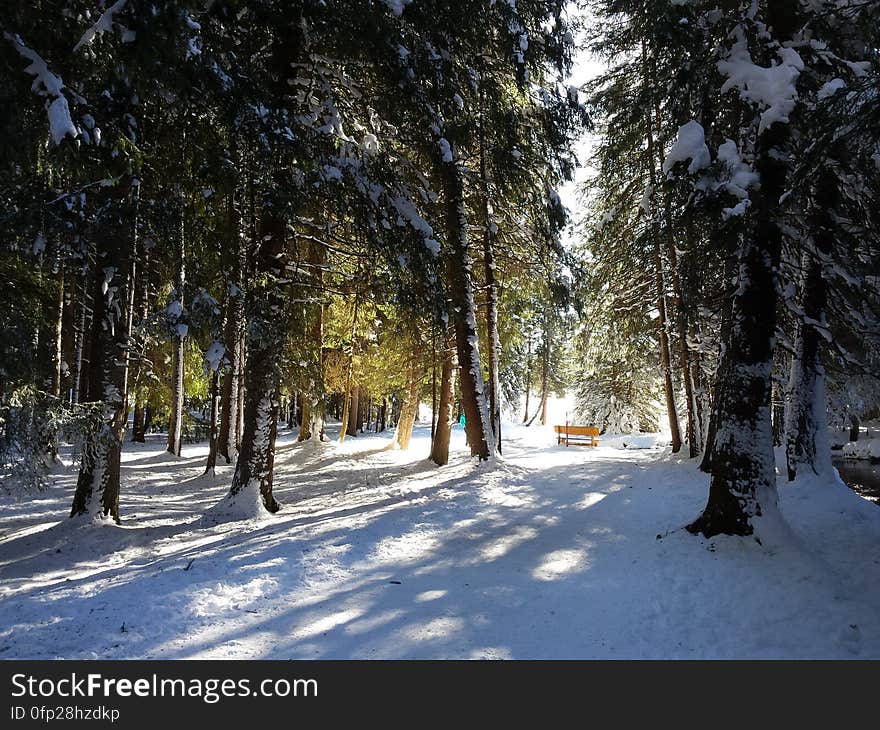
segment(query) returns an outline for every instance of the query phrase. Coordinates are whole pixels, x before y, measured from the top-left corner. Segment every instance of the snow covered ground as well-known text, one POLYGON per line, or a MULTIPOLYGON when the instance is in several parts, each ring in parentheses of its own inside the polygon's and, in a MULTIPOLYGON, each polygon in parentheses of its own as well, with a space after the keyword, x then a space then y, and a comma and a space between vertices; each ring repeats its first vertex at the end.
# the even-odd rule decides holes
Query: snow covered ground
POLYGON ((164 453, 161 436, 140 447, 128 443, 123 457, 122 526, 74 526, 66 518, 76 474, 61 469, 52 488, 31 501, 0 503, 0 658, 602 658, 811 657, 880 658, 880 510, 839 483, 800 482, 780 489, 786 524, 760 544, 752 538, 697 539, 680 528, 704 506, 707 477, 648 438, 608 438, 597 449, 557 447, 549 429, 507 427, 504 458, 493 469, 465 458, 462 430, 455 428, 451 465, 440 470, 427 461, 428 432, 418 427, 409 452, 383 450, 389 435, 349 438, 345 444, 296 444, 291 433, 282 433, 276 461, 276 492, 284 507, 275 518, 211 526, 200 522, 201 514, 226 493, 232 468, 221 467, 216 477, 202 477, 205 445, 185 447, 182 459, 164 453))

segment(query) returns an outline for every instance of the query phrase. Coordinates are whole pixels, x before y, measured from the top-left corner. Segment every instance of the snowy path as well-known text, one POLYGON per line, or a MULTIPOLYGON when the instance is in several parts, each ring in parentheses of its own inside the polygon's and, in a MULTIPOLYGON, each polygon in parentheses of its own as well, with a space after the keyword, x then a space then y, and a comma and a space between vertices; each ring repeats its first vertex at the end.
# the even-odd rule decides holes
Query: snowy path
POLYGON ((750 539, 700 540, 678 529, 699 511, 706 497, 706 477, 662 451, 601 447, 595 450, 557 447, 545 431, 514 428, 504 461, 492 470, 466 460, 458 428, 451 465, 441 470, 426 461, 427 431, 419 428, 408 453, 381 450, 387 439, 361 436, 342 445, 295 444, 286 434, 278 447, 276 492, 285 507, 274 519, 203 527, 199 516, 225 493, 232 471, 224 466, 215 478, 201 477, 205 447, 187 447, 181 460, 162 453, 160 440, 124 453, 122 526, 73 528, 65 519, 75 475, 66 471, 36 502, 0 504, 0 658, 459 658, 807 657, 880 658, 880 509, 841 486, 801 484, 782 489, 783 511, 793 530, 762 546, 750 539))

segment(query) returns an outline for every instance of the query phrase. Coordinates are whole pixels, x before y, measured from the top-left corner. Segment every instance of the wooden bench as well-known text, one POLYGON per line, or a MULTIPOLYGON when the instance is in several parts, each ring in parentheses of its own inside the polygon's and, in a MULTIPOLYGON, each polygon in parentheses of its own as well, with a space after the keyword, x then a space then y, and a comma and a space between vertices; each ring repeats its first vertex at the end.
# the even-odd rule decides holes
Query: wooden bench
POLYGON ((554 430, 557 435, 557 444, 574 445, 597 446, 600 429, 593 426, 566 425, 554 425, 554 430))

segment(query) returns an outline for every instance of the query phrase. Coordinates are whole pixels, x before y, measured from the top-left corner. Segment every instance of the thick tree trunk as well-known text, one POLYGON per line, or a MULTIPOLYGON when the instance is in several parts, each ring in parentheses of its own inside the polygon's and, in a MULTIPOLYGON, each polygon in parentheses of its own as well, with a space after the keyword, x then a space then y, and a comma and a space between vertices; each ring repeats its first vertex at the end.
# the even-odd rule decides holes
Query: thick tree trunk
POLYGON ((277 368, 286 334, 285 322, 279 320, 279 313, 284 311, 285 303, 277 278, 283 276, 286 260, 285 252, 286 222, 276 211, 282 206, 275 200, 267 203, 262 216, 256 241, 250 243, 253 254, 255 278, 262 279, 264 283, 248 292, 250 326, 247 331, 247 361, 244 380, 243 432, 231 488, 221 511, 236 517, 252 517, 264 511, 275 513, 281 507, 273 495, 274 459, 279 403, 279 376, 277 368))
POLYGON ((442 466, 448 463, 450 442, 453 420, 454 391, 455 385, 454 356, 455 344, 454 333, 450 330, 447 334, 444 346, 441 370, 438 416, 431 452, 429 457, 437 466, 442 466))
POLYGON ((86 391, 86 401, 101 404, 84 442, 79 474, 70 517, 87 516, 95 520, 109 517, 119 523, 120 457, 125 428, 128 349, 126 310, 114 306, 114 301, 126 301, 126 287, 130 285, 127 274, 131 249, 119 242, 130 235, 131 206, 125 200, 130 193, 131 177, 125 176, 122 181, 102 189, 106 202, 104 214, 95 226, 94 234, 97 241, 95 267, 93 273, 92 322, 89 335, 91 364, 86 391))
MULTIPOLYGON (((312 435, 312 423, 311 406, 307 398, 304 397, 302 401, 300 429, 297 441, 304 441, 310 439, 312 435)), ((340 431, 344 431, 343 425, 340 431)))
POLYGON ((777 203, 784 190, 787 168, 772 151, 785 141, 783 125, 775 124, 758 139, 757 168, 761 178, 760 190, 751 193, 755 219, 753 235, 742 245, 739 255, 738 287, 733 300, 730 333, 720 361, 716 399, 716 422, 709 461, 711 473, 709 500, 702 514, 688 529, 709 537, 720 533, 750 536, 754 530, 753 520, 776 506, 776 481, 770 412, 771 408, 772 374, 777 302, 775 272, 779 265, 782 235, 776 220, 777 203))
POLYGON ((460 385, 471 454, 485 461, 494 451, 495 440, 492 430, 480 357, 473 296, 466 209, 461 171, 453 160, 442 164, 440 171, 443 186, 447 240, 445 259, 449 282, 449 291, 456 334, 457 352, 460 371, 460 385))

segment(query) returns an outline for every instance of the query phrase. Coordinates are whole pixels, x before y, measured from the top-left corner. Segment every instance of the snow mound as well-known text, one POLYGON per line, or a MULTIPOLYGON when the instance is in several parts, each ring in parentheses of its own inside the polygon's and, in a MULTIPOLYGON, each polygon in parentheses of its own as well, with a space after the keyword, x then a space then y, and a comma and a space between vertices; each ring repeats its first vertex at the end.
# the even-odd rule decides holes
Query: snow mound
POLYGON ((880 438, 871 438, 869 439, 863 439, 853 442, 847 442, 842 448, 843 456, 847 458, 871 460, 880 460, 880 438))

